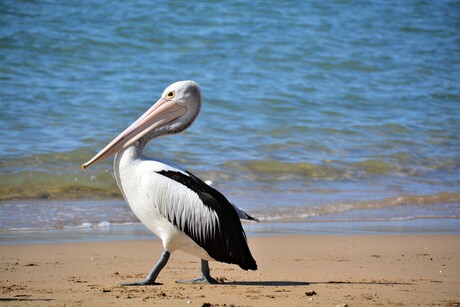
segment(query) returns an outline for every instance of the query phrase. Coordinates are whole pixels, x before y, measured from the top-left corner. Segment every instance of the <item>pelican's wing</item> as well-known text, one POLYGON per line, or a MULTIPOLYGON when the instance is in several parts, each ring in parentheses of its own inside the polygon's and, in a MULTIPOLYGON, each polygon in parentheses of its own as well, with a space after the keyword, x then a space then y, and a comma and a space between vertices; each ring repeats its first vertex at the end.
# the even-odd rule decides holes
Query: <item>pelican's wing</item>
POLYGON ((189 172, 164 170, 142 175, 142 187, 162 215, 176 227, 187 235, 210 255, 213 259, 223 262, 237 264, 244 269, 257 269, 257 265, 250 252, 247 243, 246 237, 237 213, 233 206, 223 195, 189 172), (161 180, 152 176, 162 176, 161 180), (155 191, 155 193, 148 192, 155 191))

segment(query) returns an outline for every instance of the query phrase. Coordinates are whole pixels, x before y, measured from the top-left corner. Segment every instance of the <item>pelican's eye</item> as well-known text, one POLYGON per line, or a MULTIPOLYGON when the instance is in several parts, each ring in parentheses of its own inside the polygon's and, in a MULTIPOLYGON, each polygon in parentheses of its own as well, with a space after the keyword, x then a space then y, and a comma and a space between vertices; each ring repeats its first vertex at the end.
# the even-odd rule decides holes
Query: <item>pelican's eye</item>
POLYGON ((166 98, 171 99, 175 97, 175 92, 173 91, 171 91, 166 94, 166 98))

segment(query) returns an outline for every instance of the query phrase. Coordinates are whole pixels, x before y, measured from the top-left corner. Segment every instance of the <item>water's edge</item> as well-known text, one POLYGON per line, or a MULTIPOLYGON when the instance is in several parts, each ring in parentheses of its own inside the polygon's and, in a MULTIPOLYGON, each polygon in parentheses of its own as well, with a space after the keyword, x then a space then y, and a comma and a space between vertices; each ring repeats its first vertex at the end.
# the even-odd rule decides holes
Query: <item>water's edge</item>
MULTIPOLYGON (((415 219, 404 221, 338 222, 268 223, 244 222, 243 226, 248 237, 267 236, 292 235, 306 234, 313 235, 349 236, 360 235, 432 235, 439 234, 460 235, 460 219, 415 219)), ((158 238, 142 225, 117 225, 119 226, 96 227, 53 230, 23 231, 0 232, 0 245, 23 244, 73 243, 130 240, 149 240, 158 238)))

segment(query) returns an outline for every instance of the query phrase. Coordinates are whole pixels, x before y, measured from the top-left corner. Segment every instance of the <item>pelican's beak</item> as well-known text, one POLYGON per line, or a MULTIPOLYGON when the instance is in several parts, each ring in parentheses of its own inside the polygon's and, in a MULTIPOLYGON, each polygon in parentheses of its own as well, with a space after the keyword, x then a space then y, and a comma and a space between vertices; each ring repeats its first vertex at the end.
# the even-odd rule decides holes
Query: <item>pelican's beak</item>
POLYGON ((157 102, 138 119, 124 131, 113 140, 103 149, 91 159, 82 165, 83 170, 95 163, 104 160, 122 150, 127 148, 132 145, 152 130, 172 121, 185 114, 187 109, 183 106, 178 105, 172 100, 164 98, 160 98, 157 102))

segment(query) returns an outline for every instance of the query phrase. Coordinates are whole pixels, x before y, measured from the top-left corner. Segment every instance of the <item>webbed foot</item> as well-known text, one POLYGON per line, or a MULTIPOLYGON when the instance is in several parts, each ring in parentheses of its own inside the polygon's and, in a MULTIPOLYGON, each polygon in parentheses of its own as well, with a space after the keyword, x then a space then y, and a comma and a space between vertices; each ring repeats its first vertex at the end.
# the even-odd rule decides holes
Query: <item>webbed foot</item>
POLYGON ((180 280, 176 281, 176 283, 187 284, 219 284, 219 281, 210 276, 206 276, 203 274, 201 274, 198 278, 190 280, 180 280))
POLYGON ((220 282, 215 279, 210 275, 210 271, 208 261, 202 259, 201 262, 201 274, 198 278, 191 280, 182 280, 176 281, 176 283, 189 284, 219 284, 220 282))

